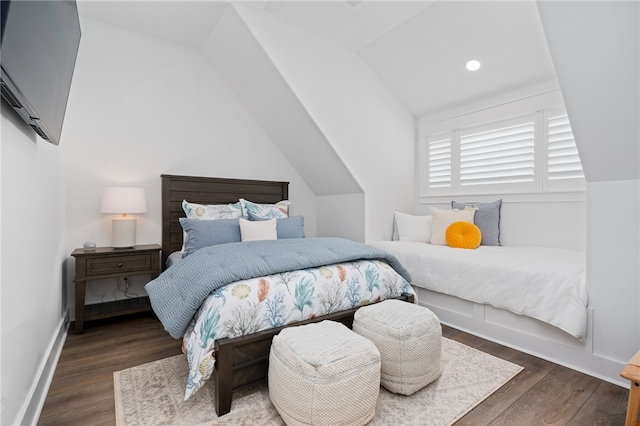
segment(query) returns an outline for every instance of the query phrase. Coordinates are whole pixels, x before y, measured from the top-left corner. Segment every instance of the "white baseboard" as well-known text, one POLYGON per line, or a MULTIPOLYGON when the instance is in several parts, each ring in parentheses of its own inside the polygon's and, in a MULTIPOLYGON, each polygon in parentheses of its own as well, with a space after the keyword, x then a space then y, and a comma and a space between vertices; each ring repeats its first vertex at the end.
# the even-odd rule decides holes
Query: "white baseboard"
POLYGON ((30 390, 29 395, 24 404, 17 418, 20 425, 37 425, 41 413, 55 372, 55 370, 67 336, 70 322, 69 315, 69 310, 60 321, 56 333, 52 338, 48 347, 48 356, 41 361, 38 369, 38 373, 30 390))

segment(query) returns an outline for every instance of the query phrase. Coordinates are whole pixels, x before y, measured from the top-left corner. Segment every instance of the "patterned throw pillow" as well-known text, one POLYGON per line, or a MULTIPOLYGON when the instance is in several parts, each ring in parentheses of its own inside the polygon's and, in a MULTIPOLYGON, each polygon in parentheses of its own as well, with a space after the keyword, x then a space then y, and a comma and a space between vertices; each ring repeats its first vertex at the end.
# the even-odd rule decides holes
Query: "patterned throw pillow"
POLYGON ((243 216, 249 216, 250 214, 255 218, 271 219, 274 218, 287 218, 289 215, 289 209, 290 203, 287 199, 274 204, 259 204, 251 202, 241 198, 239 201, 242 207, 243 216))
POLYGON ((183 199, 182 206, 187 218, 192 219, 208 220, 225 219, 233 219, 242 217, 242 207, 240 202, 231 204, 207 205, 193 203, 192 204, 183 199))

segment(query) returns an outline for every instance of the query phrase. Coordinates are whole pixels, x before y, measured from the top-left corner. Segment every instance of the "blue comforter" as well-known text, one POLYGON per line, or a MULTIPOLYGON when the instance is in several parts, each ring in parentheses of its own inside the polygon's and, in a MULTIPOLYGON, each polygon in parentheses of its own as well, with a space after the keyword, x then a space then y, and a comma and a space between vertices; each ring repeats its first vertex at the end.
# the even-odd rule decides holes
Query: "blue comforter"
POLYGON ((375 259, 384 260, 410 283, 411 276, 395 257, 387 252, 368 245, 338 238, 307 238, 305 239, 286 239, 270 241, 255 241, 224 244, 203 248, 188 256, 168 269, 157 278, 145 286, 154 311, 167 331, 175 338, 182 337, 189 323, 206 297, 214 290, 231 282, 290 271, 364 259, 375 259))

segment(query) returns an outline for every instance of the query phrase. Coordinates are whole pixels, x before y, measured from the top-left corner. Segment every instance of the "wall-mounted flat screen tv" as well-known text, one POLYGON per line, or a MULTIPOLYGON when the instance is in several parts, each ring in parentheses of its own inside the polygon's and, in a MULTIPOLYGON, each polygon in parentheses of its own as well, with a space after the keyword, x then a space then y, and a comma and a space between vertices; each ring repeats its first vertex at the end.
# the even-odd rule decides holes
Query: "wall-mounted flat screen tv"
POLYGON ((64 117, 81 35, 77 6, 75 1, 14 1, 1 1, 2 24, 0 45, 1 87, 2 96, 35 131, 44 139, 57 145, 60 141, 64 117))

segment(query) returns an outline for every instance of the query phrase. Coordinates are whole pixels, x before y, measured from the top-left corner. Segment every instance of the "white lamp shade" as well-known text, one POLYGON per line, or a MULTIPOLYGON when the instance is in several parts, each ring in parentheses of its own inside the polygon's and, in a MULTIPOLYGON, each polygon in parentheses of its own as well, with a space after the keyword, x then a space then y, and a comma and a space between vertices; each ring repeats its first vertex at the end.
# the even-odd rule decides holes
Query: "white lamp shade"
POLYGON ((145 189, 137 187, 105 187, 103 190, 100 211, 102 213, 116 213, 120 214, 135 213, 143 213, 147 212, 147 206, 145 189))

